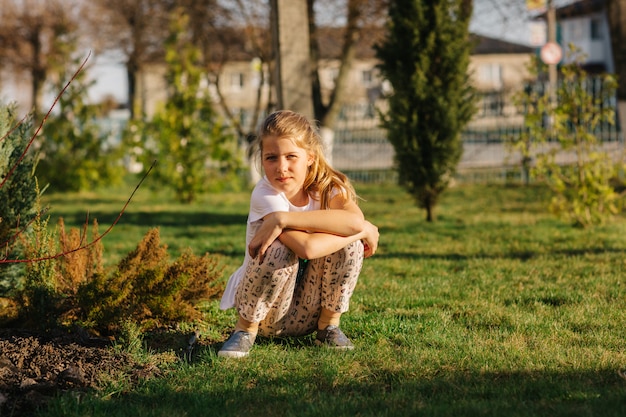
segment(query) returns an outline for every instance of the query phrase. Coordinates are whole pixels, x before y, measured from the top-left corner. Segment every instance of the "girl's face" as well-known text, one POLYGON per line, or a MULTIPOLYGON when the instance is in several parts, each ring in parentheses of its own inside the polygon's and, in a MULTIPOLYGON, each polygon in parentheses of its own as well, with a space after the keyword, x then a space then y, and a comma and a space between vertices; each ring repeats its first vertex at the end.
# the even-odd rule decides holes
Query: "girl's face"
POLYGON ((304 206, 308 201, 308 196, 303 187, 309 166, 313 163, 313 158, 309 155, 305 149, 298 147, 289 137, 280 137, 270 136, 262 138, 262 164, 266 177, 274 188, 284 193, 291 203, 297 206, 304 206))

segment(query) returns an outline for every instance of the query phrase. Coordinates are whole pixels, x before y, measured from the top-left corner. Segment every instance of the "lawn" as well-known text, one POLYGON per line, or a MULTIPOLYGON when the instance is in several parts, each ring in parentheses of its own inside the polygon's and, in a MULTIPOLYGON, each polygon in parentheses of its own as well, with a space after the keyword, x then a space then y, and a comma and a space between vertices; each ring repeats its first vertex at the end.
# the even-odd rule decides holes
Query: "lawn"
MULTIPOLYGON (((437 221, 427 224, 425 215, 399 187, 356 184, 366 216, 381 229, 379 254, 367 260, 342 328, 356 345, 355 351, 338 353, 316 347, 311 338, 260 340, 247 359, 225 360, 215 355, 235 320, 234 311, 220 312, 215 299, 206 303, 206 319, 201 328, 202 344, 192 361, 165 366, 160 377, 134 382, 114 379, 100 390, 83 396, 66 395, 42 412, 41 416, 228 416, 251 415, 294 416, 621 416, 626 415, 626 380, 619 375, 626 366, 626 291, 622 276, 626 265, 626 217, 592 230, 577 229, 552 217, 545 209, 545 188, 465 185, 449 189, 437 208, 437 221)), ((140 189, 117 226, 104 239, 106 262, 114 265, 151 227, 160 227, 162 241, 168 245, 173 257, 188 246, 197 254, 207 252, 218 257, 224 268, 224 281, 242 260, 248 193, 213 194, 190 206, 177 205, 166 195, 140 189)), ((52 222, 61 215, 70 226, 83 224, 87 211, 99 220, 101 232, 113 221, 132 190, 73 195, 48 195, 52 222)))

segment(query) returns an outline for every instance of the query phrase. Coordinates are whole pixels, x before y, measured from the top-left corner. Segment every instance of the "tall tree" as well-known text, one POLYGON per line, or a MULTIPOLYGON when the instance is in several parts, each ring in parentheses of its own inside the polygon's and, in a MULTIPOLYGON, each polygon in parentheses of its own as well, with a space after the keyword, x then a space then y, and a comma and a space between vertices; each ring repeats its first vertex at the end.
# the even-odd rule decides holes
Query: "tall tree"
POLYGON ((91 6, 90 13, 87 14, 91 23, 92 33, 98 49, 120 51, 124 57, 127 76, 129 109, 133 118, 142 116, 144 111, 144 104, 137 95, 137 88, 139 81, 139 75, 147 63, 163 61, 163 47, 167 33, 169 16, 175 5, 175 0, 95 0, 91 6))
POLYGON ((626 42, 623 41, 626 39, 626 0, 607 0, 607 11, 612 49, 616 75, 620 81, 618 85, 617 95, 619 100, 626 101, 626 42))
POLYGON ((266 1, 256 0, 235 0, 221 5, 215 0, 202 0, 206 3, 217 3, 213 6, 199 5, 197 0, 185 0, 192 3, 192 7, 186 6, 190 19, 189 27, 193 34, 193 42, 200 49, 202 62, 208 73, 208 79, 218 99, 217 103, 230 124, 241 138, 250 137, 257 128, 261 114, 269 110, 263 107, 263 102, 272 104, 271 89, 266 87, 271 83, 271 77, 266 77, 272 57, 271 43, 269 39, 269 15, 266 1), (220 81, 225 65, 230 61, 250 61, 257 74, 255 103, 251 116, 244 122, 240 114, 228 103, 222 90, 220 81))
POLYGON ((62 67, 69 59, 73 51, 75 33, 78 26, 77 16, 71 12, 77 4, 72 0, 0 0, 0 60, 5 70, 11 70, 18 74, 27 73, 31 80, 31 105, 34 111, 38 113, 45 84, 52 71, 62 67))
POLYGON ((400 182, 414 198, 419 206, 426 210, 426 220, 431 221, 435 220, 434 209, 442 192, 447 188, 456 171, 462 152, 461 131, 470 120, 475 111, 475 93, 471 83, 468 69, 471 49, 469 26, 472 10, 472 0, 434 0, 427 2, 419 0, 398 0, 390 3, 387 38, 375 48, 381 61, 380 69, 393 88, 393 93, 388 97, 389 107, 387 114, 383 116, 383 124, 388 132, 388 137, 395 150, 400 182))
POLYGON ((160 162, 155 173, 159 187, 164 185, 173 189, 179 201, 187 203, 193 202, 199 194, 211 190, 215 191, 228 187, 238 186, 240 165, 235 138, 227 133, 224 127, 219 122, 208 94, 200 88, 203 76, 203 69, 200 65, 200 53, 191 40, 187 30, 189 18, 180 8, 173 16, 166 45, 166 75, 168 90, 168 97, 162 108, 158 110, 150 121, 136 120, 127 132, 127 139, 133 148, 138 150, 137 158, 147 166, 155 159, 160 162))
POLYGON ((337 7, 336 2, 324 0, 307 0, 310 38, 311 76, 313 87, 313 103, 315 118, 322 126, 332 129, 345 101, 346 87, 350 70, 356 56, 357 46, 363 36, 373 36, 368 30, 384 21, 389 0, 346 0, 342 7, 335 12, 341 17, 340 22, 324 22, 328 24, 343 25, 343 35, 341 39, 340 55, 338 56, 339 66, 333 88, 327 100, 324 100, 320 78, 320 70, 321 58, 323 53, 320 42, 320 33, 321 19, 316 11, 319 7, 328 15, 330 7, 337 7))

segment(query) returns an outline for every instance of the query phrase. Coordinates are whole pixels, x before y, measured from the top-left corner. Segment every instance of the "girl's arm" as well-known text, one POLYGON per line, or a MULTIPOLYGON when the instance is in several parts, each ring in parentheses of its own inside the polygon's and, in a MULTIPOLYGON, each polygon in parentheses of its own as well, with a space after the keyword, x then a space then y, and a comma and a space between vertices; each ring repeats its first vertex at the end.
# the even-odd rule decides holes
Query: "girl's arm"
POLYGON ((378 228, 369 222, 365 220, 365 226, 362 232, 351 236, 342 236, 325 233, 309 233, 297 230, 284 230, 279 238, 281 242, 293 251, 301 258, 306 259, 314 259, 329 255, 343 248, 354 241, 362 240, 365 247, 365 257, 371 256, 376 252, 379 237, 378 228))
POLYGON ((268 222, 273 227, 277 227, 281 229, 292 229, 313 232, 320 232, 334 234, 342 236, 351 236, 363 230, 364 224, 364 217, 362 211, 355 202, 344 200, 341 196, 337 196, 331 200, 329 209, 325 210, 317 210, 301 212, 274 212, 269 214, 264 218, 264 222, 268 222))
POLYGON ((270 213, 263 218, 263 223, 250 243, 248 249, 252 257, 259 255, 263 256, 269 245, 283 233, 285 229, 313 232, 318 232, 346 237, 352 236, 362 232, 365 226, 363 213, 355 202, 344 199, 341 195, 337 195, 330 202, 328 210, 317 210, 302 212, 276 212, 270 213))

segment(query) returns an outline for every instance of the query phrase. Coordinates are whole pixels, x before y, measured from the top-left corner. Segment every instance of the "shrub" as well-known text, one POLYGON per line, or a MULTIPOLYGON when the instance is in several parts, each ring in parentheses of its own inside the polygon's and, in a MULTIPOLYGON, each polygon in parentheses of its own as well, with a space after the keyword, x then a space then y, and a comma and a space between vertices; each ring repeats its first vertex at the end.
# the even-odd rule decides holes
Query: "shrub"
POLYGON ((56 249, 54 232, 50 231, 48 227, 49 218, 38 216, 32 224, 32 230, 27 234, 21 235, 24 259, 32 260, 25 263, 25 271, 23 287, 18 293, 18 297, 20 309, 20 315, 27 326, 34 326, 44 328, 54 325, 60 299, 57 282, 58 277, 55 259, 48 259, 56 253, 56 249))
POLYGON ((215 283, 222 273, 216 260, 207 254, 201 257, 192 254, 190 250, 185 251, 173 264, 168 261, 167 247, 161 244, 159 230, 155 228, 149 231, 135 249, 124 258, 110 276, 97 273, 83 286, 79 288, 77 296, 84 326, 102 332, 117 332, 120 324, 129 319, 140 324, 144 330, 188 320, 201 318, 201 313, 197 306, 199 302, 215 296, 223 289, 215 283))
MULTIPOLYGON (((548 88, 543 88, 539 83, 534 89, 531 85, 516 95, 517 106, 524 112, 525 128, 520 136, 510 139, 510 148, 521 153, 524 169, 532 177, 544 182, 553 191, 549 209, 559 217, 577 226, 587 227, 607 223, 622 209, 624 192, 613 187, 624 169, 623 156, 618 158, 603 148, 602 125, 614 125, 615 109, 612 103, 617 85, 614 77, 608 74, 592 78, 580 65, 584 57, 579 50, 570 45, 569 57, 570 63, 559 66, 560 82, 555 87, 554 98, 548 88)), ((535 59, 533 67, 537 71, 546 68, 535 59)))
POLYGON ((199 303, 221 293, 222 287, 216 283, 222 272, 216 259, 206 254, 200 257, 193 254, 189 249, 173 262, 169 262, 167 246, 161 244, 159 230, 155 228, 147 233, 134 251, 130 252, 117 266, 107 273, 102 266, 103 247, 98 237, 98 225, 95 221, 89 241, 96 243, 83 248, 86 237, 75 228, 66 233, 62 219, 55 233, 48 231, 47 220, 37 219, 33 224, 33 233, 24 239, 25 255, 35 261, 26 263, 27 272, 24 287, 17 297, 20 325, 28 327, 80 326, 99 334, 115 334, 123 330, 124 323, 131 321, 144 331, 185 321, 200 319, 202 314, 198 307, 199 303), (55 258, 54 253, 65 253, 55 258), (58 246, 54 241, 58 233, 58 246))

